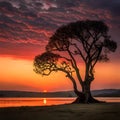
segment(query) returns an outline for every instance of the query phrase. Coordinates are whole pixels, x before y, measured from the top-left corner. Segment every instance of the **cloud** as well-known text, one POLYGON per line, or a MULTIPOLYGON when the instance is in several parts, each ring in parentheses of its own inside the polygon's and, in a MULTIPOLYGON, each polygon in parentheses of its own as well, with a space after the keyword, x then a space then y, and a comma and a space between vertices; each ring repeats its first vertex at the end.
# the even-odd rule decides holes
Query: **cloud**
POLYGON ((107 0, 102 1, 104 0, 99 1, 101 0, 97 0, 95 3, 95 0, 92 0, 87 3, 93 7, 93 8, 97 9, 98 8, 107 10, 111 12, 113 16, 120 16, 120 12, 119 14, 120 8, 120 1, 118 0, 111 0, 113 1, 107 0))
POLYGON ((0 2, 0 7, 1 7, 12 12, 14 12, 15 8, 13 7, 11 3, 3 1, 4 2, 0 2))
POLYGON ((41 53, 39 52, 44 52, 45 44, 44 40, 42 44, 42 41, 40 45, 34 45, 30 43, 24 44, 23 42, 18 44, 19 43, 12 43, 4 42, 0 42, 0 56, 7 57, 12 57, 16 59, 26 59, 33 60, 34 56, 38 55, 39 54, 41 53), (39 47, 42 46, 44 47, 39 47))
POLYGON ((51 8, 57 8, 57 5, 52 3, 47 2, 43 2, 42 5, 41 9, 45 10, 49 10, 51 8))
MULTIPOLYGON (((15 48, 22 54, 23 51, 18 49, 19 48, 21 49, 28 45, 29 47, 30 47, 29 52, 32 47, 29 46, 30 44, 34 46, 33 48, 39 49, 38 48, 38 46, 43 49, 47 42, 49 38, 59 26, 69 23, 74 21, 87 19, 102 20, 106 22, 110 27, 115 27, 115 25, 119 31, 120 23, 119 25, 120 17, 119 13, 120 9, 120 1, 118 0, 113 1, 107 0, 102 1, 98 0, 0 0, 0 46, 3 50, 2 44, 4 48, 8 47, 11 52, 4 49, 7 52, 0 51, 0 54, 4 54, 11 55, 15 53, 11 53, 16 49, 13 49, 12 45, 21 46, 21 48, 19 47, 15 48), (6 45, 7 42, 7 47, 6 45)), ((15 51, 16 55, 18 54, 15 51)))

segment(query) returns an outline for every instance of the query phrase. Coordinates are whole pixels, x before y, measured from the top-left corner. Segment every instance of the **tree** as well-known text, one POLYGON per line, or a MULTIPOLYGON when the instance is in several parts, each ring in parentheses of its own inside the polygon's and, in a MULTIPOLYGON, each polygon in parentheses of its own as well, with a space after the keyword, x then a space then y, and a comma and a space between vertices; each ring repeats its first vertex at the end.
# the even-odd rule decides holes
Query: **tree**
POLYGON ((48 43, 46 47, 46 52, 42 53, 42 54, 35 57, 34 62, 34 71, 39 74, 44 75, 50 75, 52 71, 58 72, 56 71, 61 71, 65 73, 68 78, 70 79, 73 85, 74 91, 78 97, 77 98, 74 102, 77 103, 90 103, 99 102, 99 101, 93 98, 91 94, 90 87, 91 83, 94 79, 94 68, 97 62, 99 61, 103 61, 105 62, 109 60, 108 55, 108 53, 112 52, 116 52, 115 51, 117 47, 117 43, 115 41, 111 40, 111 38, 108 34, 108 28, 106 24, 104 22, 100 21, 95 21, 87 20, 85 21, 79 21, 71 23, 64 25, 57 29, 55 33, 51 36, 48 43), (81 75, 81 66, 79 66, 79 62, 83 61, 85 68, 85 74, 84 79, 81 75), (78 90, 76 81, 78 80, 80 85, 81 85, 82 91, 78 90))

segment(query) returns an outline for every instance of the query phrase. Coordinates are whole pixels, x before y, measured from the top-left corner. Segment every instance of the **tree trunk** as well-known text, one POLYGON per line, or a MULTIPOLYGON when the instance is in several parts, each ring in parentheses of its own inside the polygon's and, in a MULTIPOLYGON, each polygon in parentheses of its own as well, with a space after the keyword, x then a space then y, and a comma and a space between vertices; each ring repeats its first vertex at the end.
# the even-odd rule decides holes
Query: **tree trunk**
MULTIPOLYGON (((77 93, 77 97, 78 96, 74 102, 72 103, 101 103, 101 101, 99 101, 93 98, 91 94, 90 87, 91 82, 84 82, 82 85, 82 92, 77 93)), ((75 93, 76 93, 76 92, 75 91, 75 93)))

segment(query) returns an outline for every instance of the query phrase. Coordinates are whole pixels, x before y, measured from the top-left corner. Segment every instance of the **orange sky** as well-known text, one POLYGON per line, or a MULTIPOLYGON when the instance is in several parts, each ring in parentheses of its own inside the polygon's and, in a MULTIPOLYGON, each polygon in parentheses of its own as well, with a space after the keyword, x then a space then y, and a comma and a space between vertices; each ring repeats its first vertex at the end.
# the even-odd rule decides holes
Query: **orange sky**
POLYGON ((88 1, 80 0, 21 0, 0 0, 0 68, 1 66, 0 73, 0 90, 15 90, 38 91, 42 91, 46 90, 48 91, 71 90, 72 88, 71 81, 66 78, 63 73, 57 72, 59 73, 53 73, 47 77, 42 77, 33 72, 33 60, 35 56, 44 52, 50 36, 54 33, 57 28, 64 24, 64 25, 74 21, 90 19, 91 20, 99 20, 103 21, 108 25, 109 29, 109 33, 112 37, 113 40, 117 42, 118 47, 115 53, 111 54, 111 61, 107 63, 100 63, 95 66, 95 80, 92 84, 92 89, 120 88, 120 46, 120 14, 119 16, 120 7, 119 6, 120 0, 113 0, 110 3, 109 0, 86 0, 88 1))
MULTIPOLYGON (((0 73, 0 90, 17 90, 36 91, 45 91, 43 90, 51 91, 68 90, 72 90, 72 85, 70 80, 65 77, 64 73, 59 72, 57 73, 53 73, 49 76, 45 76, 43 77, 33 72, 33 61, 27 60, 14 59, 9 57, 0 57, 0 64, 1 68, 0 73)), ((96 69, 95 75, 95 79, 92 84, 92 89, 96 89, 111 88, 120 88, 120 74, 118 71, 120 67, 120 63, 113 63, 115 64, 108 62, 110 63, 101 63, 97 64, 96 69)))

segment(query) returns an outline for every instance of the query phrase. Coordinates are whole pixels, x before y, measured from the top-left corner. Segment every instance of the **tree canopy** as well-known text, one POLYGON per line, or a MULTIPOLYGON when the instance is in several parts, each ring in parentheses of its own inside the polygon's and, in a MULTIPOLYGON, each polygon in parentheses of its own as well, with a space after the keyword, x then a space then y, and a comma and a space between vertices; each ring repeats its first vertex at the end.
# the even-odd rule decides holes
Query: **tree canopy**
POLYGON ((34 60, 34 71, 42 75, 49 75, 51 72, 56 71, 61 71, 65 73, 66 73, 66 77, 67 77, 71 80, 73 84, 74 90, 77 94, 79 90, 78 90, 75 76, 71 73, 75 72, 75 73, 84 93, 87 93, 84 91, 88 91, 90 92, 90 85, 91 83, 94 79, 94 68, 97 62, 100 61, 104 61, 104 62, 109 60, 108 54, 111 52, 115 52, 115 51, 117 47, 117 43, 111 39, 111 37, 108 33, 108 27, 104 22, 100 21, 97 21, 87 20, 85 21, 79 21, 70 23, 66 25, 64 25, 58 28, 55 33, 51 36, 48 43, 46 47, 46 51, 40 55, 36 56, 34 60), (83 79, 82 80, 81 73, 81 69, 79 65, 78 67, 78 63, 82 61, 84 63, 85 67, 85 75, 83 79), (85 86, 89 86, 89 87, 86 88, 85 86))

